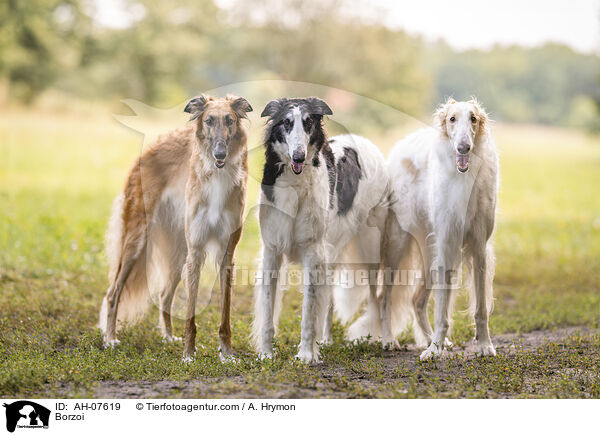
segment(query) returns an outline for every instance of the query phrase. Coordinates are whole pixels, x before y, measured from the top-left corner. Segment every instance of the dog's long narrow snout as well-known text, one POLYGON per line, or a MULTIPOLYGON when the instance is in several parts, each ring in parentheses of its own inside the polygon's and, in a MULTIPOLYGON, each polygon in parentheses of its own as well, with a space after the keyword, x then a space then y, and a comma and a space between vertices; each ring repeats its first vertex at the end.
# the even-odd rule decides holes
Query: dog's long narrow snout
POLYGON ((469 168, 470 153, 472 145, 469 139, 463 137, 456 145, 456 158, 457 170, 461 173, 466 172, 469 168))
POLYGON ((302 146, 300 146, 293 150, 292 157, 292 161, 291 165, 294 173, 299 174, 303 171, 304 164, 306 157, 306 153, 302 146))
POLYGON ((227 155, 227 151, 225 143, 225 141, 220 141, 215 144, 215 146, 213 154, 216 159, 221 159, 219 160, 225 159, 227 155))
POLYGON ((293 151, 292 160, 297 163, 302 163, 305 161, 306 155, 305 151, 300 147, 293 151))
POLYGON ((222 168, 225 164, 225 159, 227 156, 227 147, 225 139, 219 138, 215 140, 213 151, 213 156, 215 159, 215 164, 218 168, 222 168))
POLYGON ((461 141, 457 146, 457 151, 461 154, 467 154, 471 149, 471 144, 466 141, 461 141))

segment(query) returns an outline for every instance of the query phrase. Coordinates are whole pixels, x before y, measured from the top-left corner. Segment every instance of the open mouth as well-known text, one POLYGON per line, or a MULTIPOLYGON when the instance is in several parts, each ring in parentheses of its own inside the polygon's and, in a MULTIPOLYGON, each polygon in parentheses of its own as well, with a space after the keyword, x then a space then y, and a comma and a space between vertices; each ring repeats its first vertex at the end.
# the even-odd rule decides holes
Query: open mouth
POLYGON ((301 173, 303 169, 304 165, 303 161, 302 163, 300 163, 292 162, 291 165, 292 171, 297 175, 301 173))
POLYGON ((221 168, 225 166, 225 162, 226 161, 217 159, 216 161, 215 159, 215 165, 217 168, 221 168))
POLYGON ((464 173, 468 171, 469 167, 469 161, 470 155, 469 153, 463 154, 457 152, 456 155, 456 161, 457 169, 460 173, 464 173))

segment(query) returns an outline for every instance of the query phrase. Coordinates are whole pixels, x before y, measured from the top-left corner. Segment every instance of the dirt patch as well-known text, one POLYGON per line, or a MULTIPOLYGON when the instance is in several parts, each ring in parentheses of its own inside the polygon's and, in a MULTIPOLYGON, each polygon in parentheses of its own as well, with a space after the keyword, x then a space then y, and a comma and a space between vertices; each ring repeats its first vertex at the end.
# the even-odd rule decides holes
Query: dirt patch
POLYGON ((421 350, 410 344, 399 350, 385 351, 378 358, 358 359, 348 364, 323 363, 309 367, 315 376, 312 381, 301 380, 293 384, 262 378, 239 376, 224 378, 209 378, 178 381, 167 380, 155 381, 102 381, 84 391, 74 391, 73 386, 66 384, 54 391, 52 395, 65 396, 81 395, 102 398, 345 398, 370 397, 597 397, 596 388, 600 388, 597 360, 600 329, 574 327, 519 334, 498 335, 493 338, 498 354, 495 358, 477 358, 474 354, 474 346, 470 343, 465 346, 455 346, 442 358, 435 361, 423 363, 418 360, 421 350))

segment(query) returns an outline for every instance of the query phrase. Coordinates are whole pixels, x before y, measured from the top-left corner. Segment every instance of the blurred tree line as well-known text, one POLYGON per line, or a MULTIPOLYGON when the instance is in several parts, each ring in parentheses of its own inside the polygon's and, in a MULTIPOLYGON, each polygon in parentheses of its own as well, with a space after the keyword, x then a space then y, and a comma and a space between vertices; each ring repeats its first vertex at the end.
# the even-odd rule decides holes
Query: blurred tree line
POLYGON ((429 49, 427 69, 432 72, 438 99, 449 95, 461 100, 475 94, 496 119, 513 122, 539 123, 600 129, 598 114, 600 102, 599 84, 600 78, 600 60, 598 56, 580 54, 563 45, 549 44, 539 48, 507 47, 498 47, 486 52, 473 50, 457 53, 441 43, 429 49))
MULTIPOLYGON (((279 79, 309 82, 339 88, 372 98, 411 115, 428 120, 433 107, 447 96, 463 98, 476 94, 496 119, 519 122, 534 122, 592 128, 598 128, 600 57, 580 54, 565 46, 551 45, 533 49, 514 47, 457 53, 443 43, 428 44, 419 39, 361 19, 347 0, 266 0, 257 5, 239 0, 218 1, 219 7, 211 0, 117 0, 122 22, 114 26, 101 25, 97 19, 102 0, 4 0, 0 5, 0 79, 9 99, 30 105, 47 90, 80 99, 111 101, 123 98, 139 99, 149 104, 168 106, 177 104, 200 91, 236 82, 266 79, 279 79)), ((386 118, 370 113, 372 119, 385 124, 386 118)))

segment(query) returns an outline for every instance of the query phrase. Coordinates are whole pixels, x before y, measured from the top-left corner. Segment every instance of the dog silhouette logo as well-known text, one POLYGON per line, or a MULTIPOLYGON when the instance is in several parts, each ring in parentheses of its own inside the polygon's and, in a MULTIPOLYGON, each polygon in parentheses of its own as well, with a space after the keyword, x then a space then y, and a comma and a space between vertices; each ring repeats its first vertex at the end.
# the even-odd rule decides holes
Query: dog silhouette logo
POLYGON ((14 432, 16 428, 48 428, 50 415, 51 411, 43 406, 31 401, 22 400, 7 404, 2 404, 6 409, 6 427, 9 432, 14 432))

